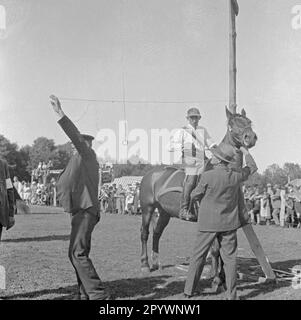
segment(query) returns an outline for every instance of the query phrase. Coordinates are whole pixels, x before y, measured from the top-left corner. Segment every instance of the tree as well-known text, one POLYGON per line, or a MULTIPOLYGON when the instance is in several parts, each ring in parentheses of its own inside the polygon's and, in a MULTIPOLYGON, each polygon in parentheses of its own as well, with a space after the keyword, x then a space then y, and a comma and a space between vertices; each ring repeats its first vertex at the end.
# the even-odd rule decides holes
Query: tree
POLYGON ((0 135, 0 155, 8 162, 10 170, 10 173, 11 177, 16 176, 21 180, 28 180, 29 176, 26 170, 28 159, 28 153, 26 148, 25 148, 18 150, 18 148, 17 144, 13 143, 12 143, 6 138, 2 135, 0 135))
POLYGON ((299 164, 291 163, 285 163, 283 167, 283 169, 288 179, 292 180, 301 178, 301 169, 299 164))
POLYGON ((275 164, 274 164, 272 165, 271 165, 264 171, 263 176, 264 184, 270 183, 274 185, 276 184, 281 185, 285 185, 287 182, 287 177, 286 173, 279 165, 275 164))
POLYGON ((248 179, 245 183, 246 186, 257 186, 261 188, 265 187, 264 186, 264 178, 260 173, 256 172, 248 178, 248 179))
POLYGON ((55 145, 54 140, 43 137, 39 137, 34 141, 33 145, 30 150, 29 155, 29 160, 27 168, 29 172, 38 167, 39 162, 46 162, 46 163, 51 159, 51 155, 52 153, 55 149, 55 145))

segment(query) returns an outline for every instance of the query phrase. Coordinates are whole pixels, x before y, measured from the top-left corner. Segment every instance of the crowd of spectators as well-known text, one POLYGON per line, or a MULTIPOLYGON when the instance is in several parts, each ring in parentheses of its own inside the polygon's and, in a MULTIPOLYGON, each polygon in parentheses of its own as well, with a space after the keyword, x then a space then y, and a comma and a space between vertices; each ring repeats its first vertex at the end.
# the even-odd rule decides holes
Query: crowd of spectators
MULTIPOLYGON (((110 185, 104 185, 100 190, 99 194, 100 208, 103 213, 130 214, 140 214, 139 192, 140 184, 136 183, 135 185, 129 185, 125 188, 120 185, 116 186, 116 184, 110 185)), ((60 206, 57 198, 56 183, 55 178, 52 178, 49 183, 44 184, 41 177, 31 182, 21 181, 15 176, 13 179, 13 184, 21 199, 28 205, 60 206)))
POLYGON ((136 185, 129 185, 125 188, 121 185, 116 186, 116 184, 109 185, 105 185, 101 188, 99 196, 101 211, 105 213, 120 214, 133 214, 135 215, 140 214, 140 210, 139 195, 140 184, 136 182, 136 185))
POLYGON ((53 177, 49 183, 44 184, 41 178, 38 179, 38 181, 27 182, 25 181, 20 182, 16 176, 13 179, 13 184, 19 195, 22 200, 28 205, 30 204, 33 205, 57 206, 56 185, 56 181, 53 177))
POLYGON ((284 187, 277 185, 272 186, 271 184, 267 184, 265 188, 261 188, 257 186, 249 187, 244 188, 244 196, 246 204, 252 223, 258 225, 263 224, 268 225, 272 224, 276 226, 300 228, 301 224, 301 192, 300 188, 292 185, 288 185, 284 187))

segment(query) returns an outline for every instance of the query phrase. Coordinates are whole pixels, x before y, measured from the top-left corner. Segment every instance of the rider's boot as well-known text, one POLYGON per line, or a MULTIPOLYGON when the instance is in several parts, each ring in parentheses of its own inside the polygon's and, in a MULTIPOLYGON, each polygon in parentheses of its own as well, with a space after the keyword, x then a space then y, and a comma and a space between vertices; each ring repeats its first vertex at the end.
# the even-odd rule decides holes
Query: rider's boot
POLYGON ((196 221, 197 219, 195 215, 189 210, 190 206, 190 195, 195 186, 196 176, 188 175, 186 177, 184 182, 182 195, 181 202, 181 207, 180 209, 179 218, 188 221, 196 221))

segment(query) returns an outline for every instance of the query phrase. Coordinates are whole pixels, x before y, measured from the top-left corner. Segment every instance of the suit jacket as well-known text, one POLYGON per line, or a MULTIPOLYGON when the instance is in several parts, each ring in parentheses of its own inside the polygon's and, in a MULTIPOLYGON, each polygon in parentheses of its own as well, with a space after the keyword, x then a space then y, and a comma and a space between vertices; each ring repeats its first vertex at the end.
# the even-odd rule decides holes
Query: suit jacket
POLYGON ((8 165, 6 161, 2 159, 0 159, 0 226, 8 227, 9 216, 13 217, 15 212, 15 205, 14 192, 13 185, 10 178, 8 165))
POLYGON ((200 231, 217 232, 231 231, 239 228, 243 224, 240 213, 242 210, 243 202, 243 196, 241 190, 241 183, 246 180, 247 180, 251 172, 255 172, 257 169, 256 165, 251 155, 246 155, 246 162, 247 166, 240 171, 234 170, 225 166, 218 166, 211 170, 203 173, 203 174, 197 187, 191 192, 191 200, 201 199, 198 215, 198 226, 200 231))
POLYGON ((59 200, 65 211, 74 214, 81 209, 84 210, 90 208, 89 212, 99 215, 98 189, 99 179, 99 165, 94 151, 86 145, 85 141, 76 127, 68 117, 64 116, 58 122, 67 135, 71 140, 78 152, 78 153, 72 156, 64 171, 61 174, 57 184, 57 193, 59 200))

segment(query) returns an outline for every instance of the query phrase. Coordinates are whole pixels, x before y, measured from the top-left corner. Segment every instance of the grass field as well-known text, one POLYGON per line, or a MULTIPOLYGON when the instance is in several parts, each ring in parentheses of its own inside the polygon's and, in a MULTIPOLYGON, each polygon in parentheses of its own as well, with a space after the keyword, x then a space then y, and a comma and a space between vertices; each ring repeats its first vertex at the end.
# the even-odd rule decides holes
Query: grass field
MULTIPOLYGON (((187 273, 184 268, 178 270, 179 257, 186 257, 190 255, 194 239, 194 224, 172 219, 165 231, 160 242, 160 257, 161 269, 146 275, 140 273, 140 233, 141 217, 136 216, 104 215, 94 231, 92 243, 91 258, 104 283, 115 295, 117 299, 183 299, 182 294, 187 273)), ((41 215, 36 207, 31 215, 16 215, 16 224, 12 230, 3 233, 3 240, 0 246, 0 264, 6 268, 6 290, 0 290, 0 298, 5 299, 71 299, 76 292, 76 280, 74 271, 67 257, 70 226, 69 215, 61 213, 52 213, 51 209, 41 215)), ((301 229, 283 229, 272 226, 256 226, 255 230, 272 264, 273 268, 288 271, 296 265, 301 265, 301 229)), ((248 280, 239 280, 238 294, 243 299, 301 299, 301 289, 293 289, 290 281, 279 281, 275 286, 248 280)), ((260 268, 255 267, 259 264, 254 257, 243 233, 239 230, 239 271, 247 274, 262 275, 260 268)), ((195 298, 202 300, 225 299, 224 293, 216 295, 210 292, 210 282, 204 279, 199 283, 204 292, 202 296, 195 298)), ((151 252, 151 236, 149 242, 149 257, 151 252)))

